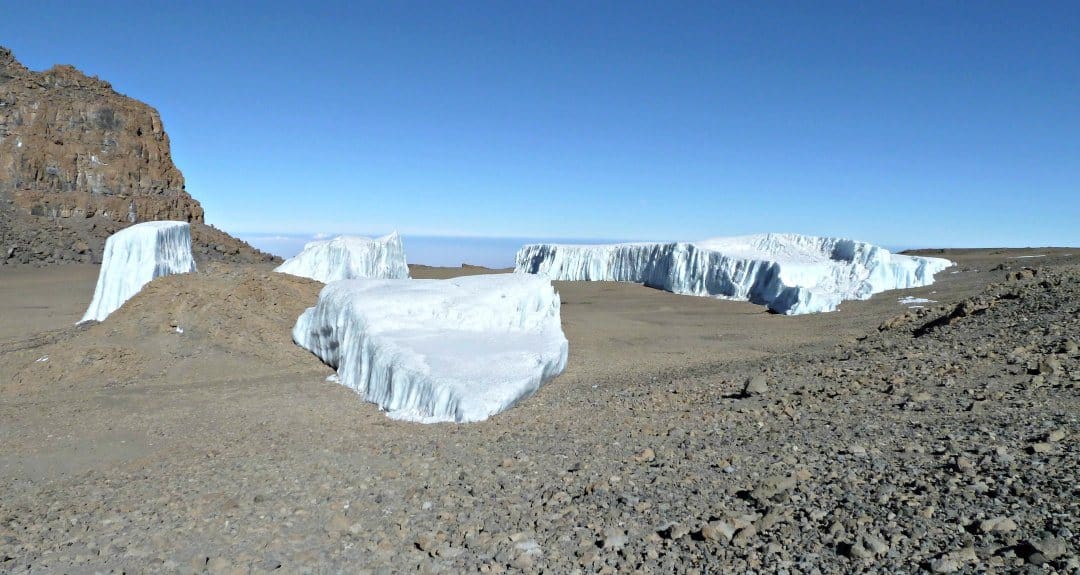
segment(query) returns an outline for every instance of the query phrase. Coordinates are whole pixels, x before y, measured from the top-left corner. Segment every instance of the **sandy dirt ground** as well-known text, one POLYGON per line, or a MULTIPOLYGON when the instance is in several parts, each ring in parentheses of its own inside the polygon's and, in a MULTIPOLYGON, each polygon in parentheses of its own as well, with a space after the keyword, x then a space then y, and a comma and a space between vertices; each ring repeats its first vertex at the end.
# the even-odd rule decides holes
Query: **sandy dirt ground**
MULTIPOLYGON (((158 279, 102 323, 75 327, 93 293, 96 265, 0 271, 0 572, 361 573, 438 572, 776 572, 1076 570, 1077 514, 1077 309, 1074 249, 945 251, 931 254, 957 261, 930 287, 878 294, 868 301, 846 303, 833 313, 785 318, 748 303, 681 296, 630 284, 556 282, 570 354, 567 372, 509 411, 482 423, 422 425, 390 420, 351 391, 325 380, 332 371, 292 342, 289 334, 298 313, 315 302, 320 283, 272 273, 269 267, 212 265, 197 273, 158 279), (881 331, 878 326, 907 311, 902 295, 935 300, 881 331), (767 390, 743 393, 755 375, 767 390), (926 338, 912 335, 938 319, 926 338)), ((413 267, 413 277, 450 277, 483 269, 413 267)))

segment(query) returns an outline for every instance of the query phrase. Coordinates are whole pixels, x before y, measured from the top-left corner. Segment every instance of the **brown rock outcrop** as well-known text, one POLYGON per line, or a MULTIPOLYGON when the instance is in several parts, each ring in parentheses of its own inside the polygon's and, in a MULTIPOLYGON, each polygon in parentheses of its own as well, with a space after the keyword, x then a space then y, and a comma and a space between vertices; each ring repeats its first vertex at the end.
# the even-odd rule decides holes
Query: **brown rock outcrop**
POLYGON ((85 75, 70 66, 56 66, 42 73, 31 72, 15 60, 11 52, 0 47, 0 189, 10 194, 18 206, 36 215, 59 217, 104 217, 120 222, 168 219, 197 222, 203 221, 203 208, 184 189, 183 176, 172 162, 169 140, 156 109, 114 91, 109 83, 85 75))
MULTIPOLYGON (((0 47, 0 243, 0 264, 19 262, 92 261, 100 257, 101 247, 106 236, 131 223, 153 220, 187 221, 200 228, 205 218, 201 205, 185 191, 183 176, 172 161, 169 140, 158 112, 150 106, 116 92, 109 83, 86 75, 71 66, 59 65, 40 73, 27 70, 6 48, 0 47)), ((216 230, 201 235, 214 237, 211 245, 194 244, 195 251, 221 259, 260 261, 274 258, 216 230)))

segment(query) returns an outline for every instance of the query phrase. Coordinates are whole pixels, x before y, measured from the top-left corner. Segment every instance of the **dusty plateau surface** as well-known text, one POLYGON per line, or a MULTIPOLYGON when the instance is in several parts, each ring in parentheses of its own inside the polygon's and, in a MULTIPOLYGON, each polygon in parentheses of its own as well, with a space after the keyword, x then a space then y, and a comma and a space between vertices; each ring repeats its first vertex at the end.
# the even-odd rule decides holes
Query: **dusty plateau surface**
MULTIPOLYGON (((670 294, 631 284, 556 282, 571 354, 567 371, 514 408, 483 423, 424 425, 390 420, 350 391, 325 379, 332 371, 289 340, 299 312, 314 303, 320 283, 270 272, 270 265, 202 265, 198 273, 157 279, 103 323, 74 327, 93 293, 97 266, 6 267, 0 274, 0 570, 7 573, 319 573, 486 572, 603 573, 1076 572, 1078 564, 1080 436, 1080 262, 1072 249, 928 252, 957 261, 931 287, 879 294, 869 301, 844 303, 836 313, 785 317, 751 304, 670 294), (904 295, 935 300, 913 310, 897 301, 904 295)), ((443 277, 485 270, 413 267, 413 277, 443 277)))

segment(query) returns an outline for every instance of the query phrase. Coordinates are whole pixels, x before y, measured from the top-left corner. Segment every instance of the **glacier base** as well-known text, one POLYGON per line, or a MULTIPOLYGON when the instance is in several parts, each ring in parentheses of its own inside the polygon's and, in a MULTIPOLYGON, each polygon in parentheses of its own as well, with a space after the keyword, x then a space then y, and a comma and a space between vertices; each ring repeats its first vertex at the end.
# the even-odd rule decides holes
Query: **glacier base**
POLYGON ((190 226, 187 222, 171 221, 150 221, 131 226, 113 234, 106 240, 101 268, 91 304, 79 323, 92 320, 102 321, 134 295, 146 284, 155 278, 167 275, 192 272, 197 269, 192 255, 190 226))
POLYGON ((588 245, 536 244, 523 246, 517 254, 515 272, 541 275, 553 280, 576 281, 584 280, 634 282, 680 294, 745 300, 764 305, 774 312, 789 315, 833 311, 846 299, 867 299, 877 292, 931 285, 935 274, 953 264, 945 259, 894 254, 879 246, 847 239, 788 234, 760 234, 689 242, 588 245))
POLYGON ((391 418, 427 423, 480 421, 507 409, 565 370, 569 345, 561 329, 559 297, 547 279, 517 274, 471 276, 444 280, 342 280, 323 287, 316 305, 300 315, 293 331, 293 340, 337 370, 338 380, 387 412, 391 418))

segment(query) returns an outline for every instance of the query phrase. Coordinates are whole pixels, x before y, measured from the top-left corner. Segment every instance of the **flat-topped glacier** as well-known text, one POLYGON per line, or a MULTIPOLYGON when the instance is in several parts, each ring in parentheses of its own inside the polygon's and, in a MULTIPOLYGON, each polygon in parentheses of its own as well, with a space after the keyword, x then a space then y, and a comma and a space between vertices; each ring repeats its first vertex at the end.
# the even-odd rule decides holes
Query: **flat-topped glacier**
POLYGON ((444 421, 461 422, 480 421, 505 410, 565 370, 569 345, 561 329, 560 298, 547 279, 520 274, 497 274, 438 280, 367 279, 332 282, 321 290, 317 304, 300 315, 293 330, 293 340, 337 370, 338 380, 384 410, 393 418, 427 423, 444 421))
POLYGON ((113 234, 106 240, 101 268, 92 301, 80 322, 92 320, 102 321, 140 290, 145 284, 158 277, 196 271, 196 266, 192 256, 190 228, 189 223, 174 221, 150 221, 131 226, 113 234))
POLYGON ((945 259, 894 254, 878 246, 848 239, 772 233, 687 242, 586 245, 535 244, 522 247, 516 255, 516 272, 535 274, 554 280, 585 280, 634 282, 680 294, 737 299, 765 305, 772 311, 788 315, 833 311, 845 300, 869 298, 872 294, 888 290, 925 286, 933 283, 935 274, 953 264, 945 259))
POLYGON ((395 232, 377 239, 354 236, 339 236, 332 239, 308 242, 300 253, 277 267, 274 271, 313 279, 325 283, 347 279, 373 278, 394 279, 409 277, 403 244, 399 235, 395 232))

